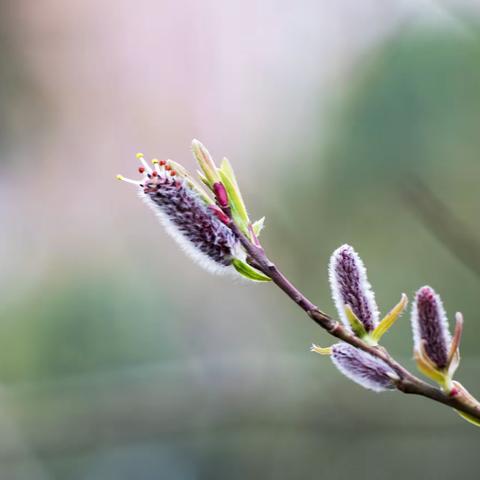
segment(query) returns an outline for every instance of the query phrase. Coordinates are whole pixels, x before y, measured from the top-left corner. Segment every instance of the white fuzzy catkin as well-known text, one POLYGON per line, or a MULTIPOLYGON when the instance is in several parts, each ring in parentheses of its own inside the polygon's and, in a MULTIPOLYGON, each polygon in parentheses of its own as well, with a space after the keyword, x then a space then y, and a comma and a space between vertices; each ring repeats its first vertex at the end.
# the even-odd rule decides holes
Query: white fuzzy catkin
POLYGON ((417 352, 421 352, 421 342, 423 341, 426 354, 438 369, 444 369, 447 365, 447 360, 451 342, 451 337, 448 324, 447 316, 440 296, 429 286, 424 286, 417 291, 412 308, 411 322, 414 341, 414 347, 417 352))
POLYGON ((155 164, 154 169, 149 166, 140 153, 137 157, 143 166, 138 169, 143 176, 141 181, 131 180, 119 175, 119 179, 136 185, 140 197, 156 214, 167 232, 194 261, 211 273, 230 273, 239 276, 232 264, 234 259, 245 260, 245 253, 238 238, 216 214, 222 214, 198 189, 187 177, 187 172, 177 172, 165 161, 155 164))
POLYGON ((329 277, 332 295, 336 307, 339 315, 343 323, 350 328, 350 324, 345 312, 345 305, 349 305, 353 311, 365 328, 367 332, 371 332, 378 325, 379 313, 372 288, 367 277, 366 269, 361 259, 352 247, 345 244, 335 250, 331 257, 329 265, 329 277))
POLYGON ((399 378, 395 371, 383 361, 369 354, 346 343, 341 342, 332 346, 332 350, 331 357, 332 361, 339 371, 351 380, 367 389, 378 392, 395 389, 394 381, 399 378))
MULTIPOLYGON (((162 225, 169 236, 171 236, 174 240, 185 253, 191 259, 202 268, 210 273, 220 275, 228 274, 238 278, 238 273, 230 264, 226 265, 212 259, 200 249, 198 245, 193 242, 185 235, 181 233, 176 225, 172 221, 153 200, 142 192, 138 193, 142 199, 154 212, 162 225)), ((232 257, 243 259, 246 255, 238 243, 232 244, 232 257)), ((219 221, 215 216, 215 220, 219 221)))

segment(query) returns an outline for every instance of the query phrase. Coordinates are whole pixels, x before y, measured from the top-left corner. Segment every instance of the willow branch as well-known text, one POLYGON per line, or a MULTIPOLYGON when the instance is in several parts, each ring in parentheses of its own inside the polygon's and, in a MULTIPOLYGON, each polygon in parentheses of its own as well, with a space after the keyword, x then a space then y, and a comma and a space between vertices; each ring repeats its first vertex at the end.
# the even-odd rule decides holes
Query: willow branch
POLYGON ((325 330, 331 335, 384 361, 398 374, 399 379, 395 383, 397 389, 403 393, 419 395, 453 408, 468 415, 480 421, 480 408, 478 404, 469 400, 466 396, 462 396, 446 393, 440 389, 425 382, 412 374, 392 358, 386 349, 380 346, 373 346, 369 345, 354 335, 339 322, 321 310, 296 288, 278 268, 266 255, 262 247, 254 245, 240 230, 235 223, 231 222, 229 226, 238 237, 248 255, 248 260, 250 264, 264 273, 312 319, 315 323, 325 330))

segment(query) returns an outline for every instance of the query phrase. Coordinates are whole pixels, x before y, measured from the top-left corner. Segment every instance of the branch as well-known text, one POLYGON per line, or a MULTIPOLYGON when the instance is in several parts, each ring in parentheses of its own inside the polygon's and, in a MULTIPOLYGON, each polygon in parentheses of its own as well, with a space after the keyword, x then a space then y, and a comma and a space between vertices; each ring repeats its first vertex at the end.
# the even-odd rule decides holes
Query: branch
MULTIPOLYGON (((390 366, 398 375, 399 379, 396 383, 396 388, 403 393, 419 395, 453 408, 470 416, 480 422, 480 406, 467 395, 458 395, 456 391, 452 394, 448 394, 416 377, 394 360, 384 348, 379 346, 371 346, 349 332, 344 326, 327 314, 322 311, 294 286, 266 255, 262 247, 253 245, 247 237, 243 234, 235 223, 231 222, 228 226, 238 237, 248 256, 249 263, 271 278, 274 283, 285 293, 317 324, 333 336, 382 360, 390 366)), ((228 210, 224 213, 230 214, 228 210)))
MULTIPOLYGON (((187 252, 195 258, 209 259, 204 264, 206 268, 215 270, 215 262, 223 266, 231 264, 239 273, 253 280, 271 280, 299 306, 317 324, 335 337, 368 354, 362 368, 373 369, 366 364, 373 361, 376 367, 389 370, 380 374, 387 378, 387 388, 395 388, 404 393, 420 395, 453 408, 468 420, 480 427, 480 403, 472 397, 462 385, 452 380, 452 376, 459 362, 459 345, 463 322, 461 314, 457 314, 456 330, 453 340, 447 342, 447 329, 445 315, 441 307, 441 300, 430 287, 424 287, 417 292, 414 312, 420 329, 431 333, 430 337, 415 340, 415 352, 418 368, 425 374, 439 383, 441 388, 433 387, 413 375, 391 357, 385 348, 377 345, 377 338, 367 336, 371 330, 374 336, 392 324, 405 305, 399 304, 397 314, 390 312, 374 330, 370 328, 373 318, 364 317, 362 323, 344 299, 344 292, 348 298, 356 288, 357 301, 368 309, 376 306, 367 297, 372 294, 366 286, 348 284, 352 264, 358 277, 366 284, 366 274, 363 264, 357 254, 353 251, 343 259, 342 272, 335 281, 345 287, 336 300, 340 316, 343 308, 350 308, 352 331, 321 310, 294 286, 267 256, 254 234, 255 226, 251 224, 232 168, 227 159, 223 159, 219 169, 206 149, 198 140, 193 140, 192 150, 201 169, 200 178, 214 196, 214 200, 204 191, 181 165, 169 160, 152 160, 153 168, 146 162, 142 154, 136 154, 142 165, 137 169, 144 177, 139 181, 117 175, 118 179, 137 186, 141 197, 159 216, 169 232, 182 246, 189 245, 187 252), (254 269, 242 260, 235 257, 232 250, 240 241, 247 254, 247 261, 254 269), (422 307, 421 316, 417 308, 421 303, 422 307), (230 233, 223 225, 230 227, 230 233)), ((336 348, 351 348, 341 343, 330 351, 334 362, 344 361, 349 356, 336 356, 336 348)), ((344 374, 358 383, 362 384, 350 364, 344 374)), ((386 385, 370 378, 373 384, 365 387, 382 391, 386 385)), ((348 363, 336 363, 341 371, 348 363)), ((354 350, 354 354, 366 357, 363 353, 354 350)), ((437 202, 434 212, 441 211, 437 202)), ((261 229, 262 221, 256 226, 261 229)), ((463 240, 463 245, 470 245, 463 240)))

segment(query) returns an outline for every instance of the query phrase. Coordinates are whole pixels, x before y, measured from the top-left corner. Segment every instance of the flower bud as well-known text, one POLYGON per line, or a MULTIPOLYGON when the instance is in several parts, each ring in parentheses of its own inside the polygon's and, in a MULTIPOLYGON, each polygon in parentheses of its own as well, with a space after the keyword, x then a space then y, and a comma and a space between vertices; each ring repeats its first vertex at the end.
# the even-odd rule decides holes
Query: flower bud
POLYGON ((439 370, 444 370, 447 366, 451 341, 446 314, 441 299, 430 286, 423 286, 416 294, 415 301, 413 305, 411 319, 414 341, 414 347, 416 352, 424 352, 433 365, 439 370))
POLYGON ((344 324, 350 328, 355 326, 352 323, 352 316, 348 314, 353 312, 353 317, 358 320, 366 333, 372 332, 378 324, 379 313, 371 286, 367 278, 366 270, 362 261, 358 255, 352 247, 348 245, 343 245, 336 250, 332 255, 329 267, 329 277, 333 298, 340 317, 344 324))
POLYGON ((419 370, 424 374, 439 384, 444 391, 451 392, 454 387, 453 376, 460 363, 460 345, 463 329, 463 316, 458 311, 455 316, 456 320, 453 338, 450 336, 447 317, 440 298, 431 287, 425 286, 418 290, 412 310, 411 320, 414 340, 414 356, 419 370))
POLYGON ((231 266, 235 258, 245 259, 245 255, 238 239, 235 235, 225 224, 227 220, 224 216, 220 217, 212 200, 194 182, 183 168, 171 161, 154 162, 153 170, 145 161, 142 155, 137 155, 143 166, 138 169, 143 176, 141 181, 130 180, 119 176, 120 179, 138 185, 140 197, 153 209, 168 232, 191 257, 211 272, 220 272, 231 266))
POLYGON ((229 202, 228 201, 228 195, 226 190, 224 186, 221 182, 217 182, 213 184, 213 191, 217 200, 219 205, 222 207, 227 207, 229 202))
POLYGON ((213 189, 214 184, 220 181, 220 178, 218 174, 216 165, 206 147, 198 140, 194 139, 192 142, 192 151, 205 177, 207 185, 212 189, 213 189))
POLYGON ((369 389, 377 392, 395 389, 395 381, 399 379, 397 373, 388 365, 383 361, 365 352, 346 343, 341 342, 336 344, 331 347, 331 357, 332 361, 339 371, 351 380, 367 389, 369 389))
MULTIPOLYGON (((117 178, 138 187, 139 196, 154 210, 167 231, 188 254, 203 267, 214 273, 235 272, 250 280, 259 282, 270 281, 270 278, 246 263, 246 254, 238 237, 229 227, 232 220, 191 176, 183 166, 170 160, 153 160, 153 169, 145 160, 141 153, 136 156, 143 165, 137 170, 144 176, 140 181, 128 179, 119 174, 117 178)), ((205 148, 197 141, 193 141, 193 149, 197 156, 203 159, 204 173, 214 179, 219 180, 213 161, 205 148)), ((213 189, 218 204, 224 208, 228 204, 228 193, 221 181, 216 181, 213 189)))

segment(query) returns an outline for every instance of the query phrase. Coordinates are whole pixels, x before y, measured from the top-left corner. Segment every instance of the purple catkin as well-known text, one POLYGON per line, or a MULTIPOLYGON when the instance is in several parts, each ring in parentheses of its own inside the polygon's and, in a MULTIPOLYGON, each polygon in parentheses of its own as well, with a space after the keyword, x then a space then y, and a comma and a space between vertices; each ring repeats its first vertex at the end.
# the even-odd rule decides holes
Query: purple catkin
POLYGON ((378 310, 371 287, 368 281, 365 268, 360 258, 351 246, 347 245, 343 245, 334 252, 331 258, 329 270, 329 274, 333 297, 340 316, 344 323, 349 327, 349 323, 344 311, 344 306, 349 305, 364 327, 367 332, 373 331, 378 322, 378 310))
POLYGON ((332 361, 339 371, 351 380, 365 388, 378 392, 388 390, 395 389, 394 380, 399 378, 392 368, 388 366, 385 362, 369 354, 346 343, 341 342, 332 346, 332 361))
POLYGON ((440 298, 431 287, 425 286, 418 290, 412 310, 412 325, 414 337, 415 349, 420 352, 422 342, 427 355, 437 368, 441 369, 446 368, 448 361, 448 353, 451 340, 450 334, 448 330, 448 324, 444 308, 440 298))
POLYGON ((161 174, 157 176, 145 177, 141 194, 149 205, 155 210, 171 235, 194 257, 210 270, 214 269, 208 260, 212 261, 219 266, 225 267, 231 265, 232 261, 239 249, 239 242, 234 234, 214 213, 196 191, 192 189, 184 179, 161 174))

